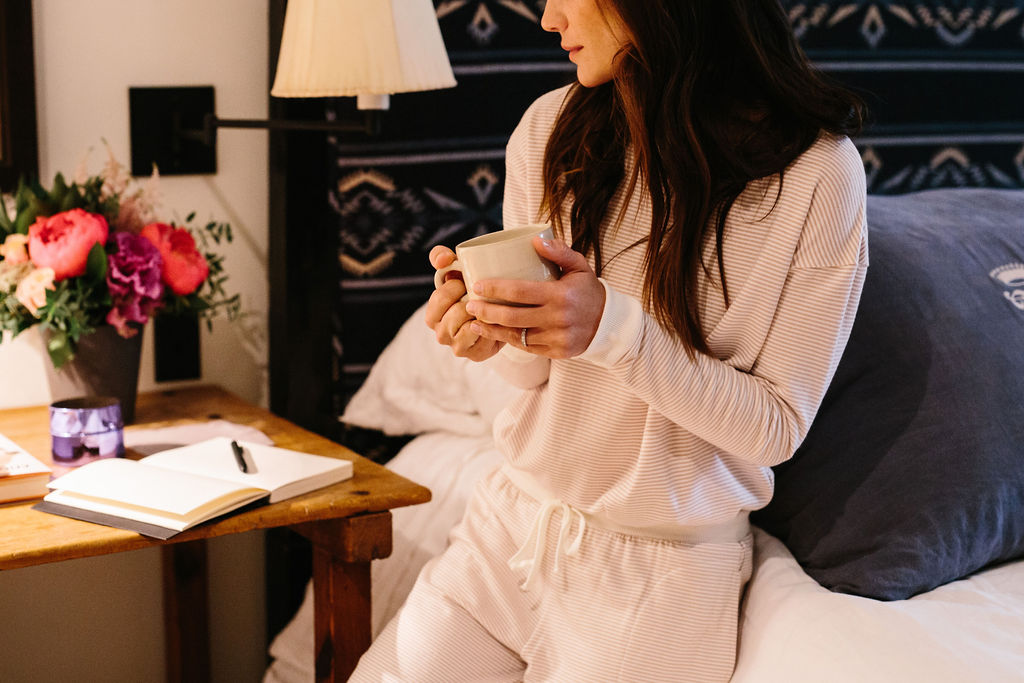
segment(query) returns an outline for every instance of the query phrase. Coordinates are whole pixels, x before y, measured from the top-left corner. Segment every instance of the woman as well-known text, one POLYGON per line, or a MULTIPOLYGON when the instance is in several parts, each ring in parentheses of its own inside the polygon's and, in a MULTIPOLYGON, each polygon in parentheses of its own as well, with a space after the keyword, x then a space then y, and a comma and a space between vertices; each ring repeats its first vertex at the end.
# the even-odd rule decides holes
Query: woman
MULTIPOLYGON (((480 295, 526 304, 517 307, 462 300, 463 283, 451 279, 431 296, 426 322, 456 354, 495 364, 506 378, 529 390, 496 420, 495 437, 507 463, 479 485, 447 551, 425 567, 404 608, 365 655, 353 680, 468 681, 728 681, 734 665, 739 602, 752 565, 748 512, 767 504, 772 492, 772 466, 789 458, 806 434, 848 338, 867 265, 863 164, 847 136, 859 129, 863 113, 858 100, 810 70, 777 0, 548 0, 541 26, 560 35, 579 82, 541 97, 527 111, 508 144, 504 220, 507 227, 548 219, 564 242, 535 240, 536 251, 560 265, 564 275, 555 283, 492 280, 476 284, 480 295), (502 351, 506 346, 531 353, 526 362, 502 351)), ((452 251, 438 246, 430 255, 435 268, 451 263, 452 251)))

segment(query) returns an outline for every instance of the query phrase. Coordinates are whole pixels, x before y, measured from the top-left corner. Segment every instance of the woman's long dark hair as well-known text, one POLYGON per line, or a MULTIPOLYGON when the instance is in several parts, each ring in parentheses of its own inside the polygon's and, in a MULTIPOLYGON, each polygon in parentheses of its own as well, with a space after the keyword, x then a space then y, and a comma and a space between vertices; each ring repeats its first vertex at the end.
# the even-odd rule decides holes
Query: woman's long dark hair
POLYGON ((573 248, 585 254, 593 251, 599 275, 604 262, 598 235, 612 196, 624 181, 629 196, 639 189, 649 195, 653 217, 645 262, 644 302, 663 326, 676 334, 690 353, 708 351, 701 329, 696 287, 703 245, 710 231, 715 231, 718 274, 728 302, 722 259, 722 239, 726 214, 749 181, 779 173, 814 142, 822 131, 851 136, 860 130, 866 110, 858 98, 813 69, 796 41, 779 0, 598 0, 608 16, 619 15, 630 40, 616 58, 613 81, 591 89, 573 85, 546 148, 544 163, 545 194, 542 208, 563 235, 571 234, 573 248), (569 234, 562 225, 561 207, 571 203, 569 234), (626 151, 635 156, 636 165, 627 179, 626 151))

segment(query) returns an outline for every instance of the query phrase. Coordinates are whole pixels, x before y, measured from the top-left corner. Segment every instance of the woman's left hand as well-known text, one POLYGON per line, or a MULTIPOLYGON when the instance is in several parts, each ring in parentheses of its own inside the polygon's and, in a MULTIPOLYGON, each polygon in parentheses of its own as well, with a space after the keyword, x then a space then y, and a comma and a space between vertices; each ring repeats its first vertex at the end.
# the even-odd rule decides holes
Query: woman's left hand
POLYGON ((511 306, 472 300, 467 305, 467 311, 478 319, 472 324, 472 331, 480 336, 509 344, 549 358, 568 358, 578 355, 587 349, 597 331, 604 308, 605 292, 603 286, 584 257, 559 240, 545 240, 537 236, 532 244, 538 253, 558 265, 562 272, 560 280, 545 282, 494 279, 478 281, 475 286, 475 294, 487 298, 515 302, 523 306, 511 306), (521 342, 526 328, 526 346, 521 342))

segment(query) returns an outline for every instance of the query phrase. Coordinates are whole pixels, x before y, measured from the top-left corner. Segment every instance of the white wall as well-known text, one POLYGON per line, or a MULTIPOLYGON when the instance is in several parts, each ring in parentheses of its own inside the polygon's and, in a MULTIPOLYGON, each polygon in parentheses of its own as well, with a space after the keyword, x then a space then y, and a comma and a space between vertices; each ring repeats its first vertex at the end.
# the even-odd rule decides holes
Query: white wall
MULTIPOLYGON (((233 118, 266 118, 267 109, 267 0, 33 0, 37 110, 41 177, 47 185, 58 170, 70 176, 91 147, 90 170, 97 172, 105 158, 104 139, 126 166, 130 164, 128 86, 214 85, 218 116, 233 118)), ((0 573, 0 681, 158 681, 163 679, 163 640, 158 552, 137 552, 0 573)), ((236 237, 226 254, 230 290, 240 293, 247 317, 239 323, 215 322, 213 333, 202 332, 202 382, 215 382, 257 404, 267 405, 267 133, 253 130, 219 131, 217 175, 161 178, 165 209, 182 219, 194 209, 198 219, 230 221, 236 237)), ((262 535, 251 534, 210 542, 213 679, 217 681, 258 681, 265 663, 262 535)), ((41 346, 34 332, 0 344, 0 407, 49 403, 41 346)), ((140 389, 164 387, 153 380, 151 330, 145 332, 140 389)))
MULTIPOLYGON (((47 186, 58 171, 70 177, 88 153, 91 171, 98 172, 106 156, 104 139, 125 166, 130 162, 128 86, 214 85, 218 116, 233 118, 266 118, 267 106, 267 0, 177 0, 170 2, 159 0, 35 0, 33 4, 41 181, 47 186)), ((237 324, 216 321, 211 335, 204 330, 201 342, 203 381, 218 383, 247 399, 266 405, 267 217, 267 140, 265 131, 224 129, 218 132, 218 174, 210 176, 168 176, 160 179, 166 212, 181 219, 194 209, 198 220, 226 220, 232 224, 236 241, 225 251, 230 289, 241 294, 246 317, 237 324)), ((34 331, 0 344, 0 407, 48 403, 39 337, 34 331)), ((142 391, 158 387, 153 378, 151 328, 146 328, 140 382, 142 391)))

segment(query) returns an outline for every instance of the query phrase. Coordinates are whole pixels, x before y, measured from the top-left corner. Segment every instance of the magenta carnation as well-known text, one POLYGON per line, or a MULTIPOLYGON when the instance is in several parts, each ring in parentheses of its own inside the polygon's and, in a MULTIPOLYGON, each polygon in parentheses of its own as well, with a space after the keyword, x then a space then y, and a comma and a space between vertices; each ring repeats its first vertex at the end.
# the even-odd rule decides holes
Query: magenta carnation
POLYGON ((122 336, 129 337, 137 333, 138 329, 131 327, 129 323, 145 324, 156 308, 160 306, 164 287, 161 280, 162 258, 158 249, 148 240, 132 233, 120 232, 114 234, 113 243, 116 250, 108 258, 107 282, 114 305, 106 317, 106 321, 115 327, 122 336))

